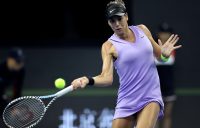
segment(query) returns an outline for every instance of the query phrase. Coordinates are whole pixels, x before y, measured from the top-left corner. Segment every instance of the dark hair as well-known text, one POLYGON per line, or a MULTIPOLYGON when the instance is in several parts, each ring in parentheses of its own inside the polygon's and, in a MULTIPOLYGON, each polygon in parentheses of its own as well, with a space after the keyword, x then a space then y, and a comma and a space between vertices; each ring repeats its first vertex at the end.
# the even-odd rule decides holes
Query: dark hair
POLYGON ((20 48, 16 48, 18 47, 10 49, 7 56, 8 58, 12 58, 16 60, 17 64, 18 63, 24 62, 25 57, 24 56, 23 50, 20 48))
POLYGON ((173 33, 174 30, 173 29, 167 22, 162 22, 158 27, 158 32, 166 32, 173 33))

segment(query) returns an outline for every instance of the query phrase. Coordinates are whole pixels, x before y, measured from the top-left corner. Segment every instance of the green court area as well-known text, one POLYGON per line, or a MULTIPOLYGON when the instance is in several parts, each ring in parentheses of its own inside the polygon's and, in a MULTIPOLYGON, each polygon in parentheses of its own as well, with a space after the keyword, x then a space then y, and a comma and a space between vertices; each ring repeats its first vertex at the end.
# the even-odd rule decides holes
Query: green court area
MULTIPOLYGON (((115 88, 94 88, 96 87, 92 88, 81 89, 71 92, 65 95, 68 96, 117 96, 117 89, 115 88)), ((46 95, 53 94, 59 91, 58 89, 51 89, 42 88, 38 89, 23 89, 23 93, 24 97, 26 95, 35 95, 33 96, 46 95)), ((177 88, 176 90, 176 94, 179 96, 200 96, 200 88, 196 88, 197 87, 193 88, 177 88)), ((10 90, 9 92, 8 90, 8 94, 11 94, 10 90)))

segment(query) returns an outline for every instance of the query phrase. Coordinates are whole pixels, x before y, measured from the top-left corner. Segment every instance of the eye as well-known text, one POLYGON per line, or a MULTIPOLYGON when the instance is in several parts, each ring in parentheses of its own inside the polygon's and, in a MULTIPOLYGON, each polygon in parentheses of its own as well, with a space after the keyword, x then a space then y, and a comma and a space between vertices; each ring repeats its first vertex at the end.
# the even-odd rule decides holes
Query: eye
POLYGON ((121 21, 122 19, 122 17, 117 17, 116 20, 121 21))
POLYGON ((112 23, 115 23, 115 20, 113 19, 109 21, 112 23))
POLYGON ((115 21, 115 19, 113 18, 109 20, 111 22, 109 23, 114 23, 115 21))
POLYGON ((117 16, 115 17, 114 17, 109 20, 111 24, 112 23, 115 23, 117 21, 121 21, 122 19, 122 17, 121 16, 117 16))

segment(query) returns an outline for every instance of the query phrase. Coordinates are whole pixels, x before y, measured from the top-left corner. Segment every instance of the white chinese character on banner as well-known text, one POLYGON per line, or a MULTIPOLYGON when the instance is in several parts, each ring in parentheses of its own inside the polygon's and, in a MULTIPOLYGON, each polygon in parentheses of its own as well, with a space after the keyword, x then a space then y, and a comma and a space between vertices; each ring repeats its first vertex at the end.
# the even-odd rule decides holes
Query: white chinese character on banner
POLYGON ((96 128, 94 122, 95 124, 95 115, 97 114, 96 111, 93 111, 87 108, 85 110, 84 108, 83 114, 80 115, 80 124, 79 128, 96 128))
POLYGON ((76 126, 74 126, 74 122, 77 118, 77 115, 71 110, 73 109, 65 109, 64 111, 63 109, 63 114, 64 115, 60 116, 60 120, 64 121, 63 122, 63 124, 59 125, 59 128, 79 128, 76 126))
POLYGON ((104 108, 101 113, 98 119, 98 124, 99 128, 111 128, 112 127, 112 123, 114 112, 114 110, 111 110, 107 108, 104 108))

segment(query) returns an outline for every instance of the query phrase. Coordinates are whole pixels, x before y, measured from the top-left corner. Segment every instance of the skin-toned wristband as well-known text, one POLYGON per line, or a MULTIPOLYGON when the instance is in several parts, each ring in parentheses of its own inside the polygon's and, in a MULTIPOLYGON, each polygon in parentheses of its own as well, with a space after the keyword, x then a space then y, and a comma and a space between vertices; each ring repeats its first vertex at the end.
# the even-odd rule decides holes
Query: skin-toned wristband
POLYGON ((166 57, 161 54, 161 59, 163 62, 167 62, 169 59, 169 57, 166 57))

